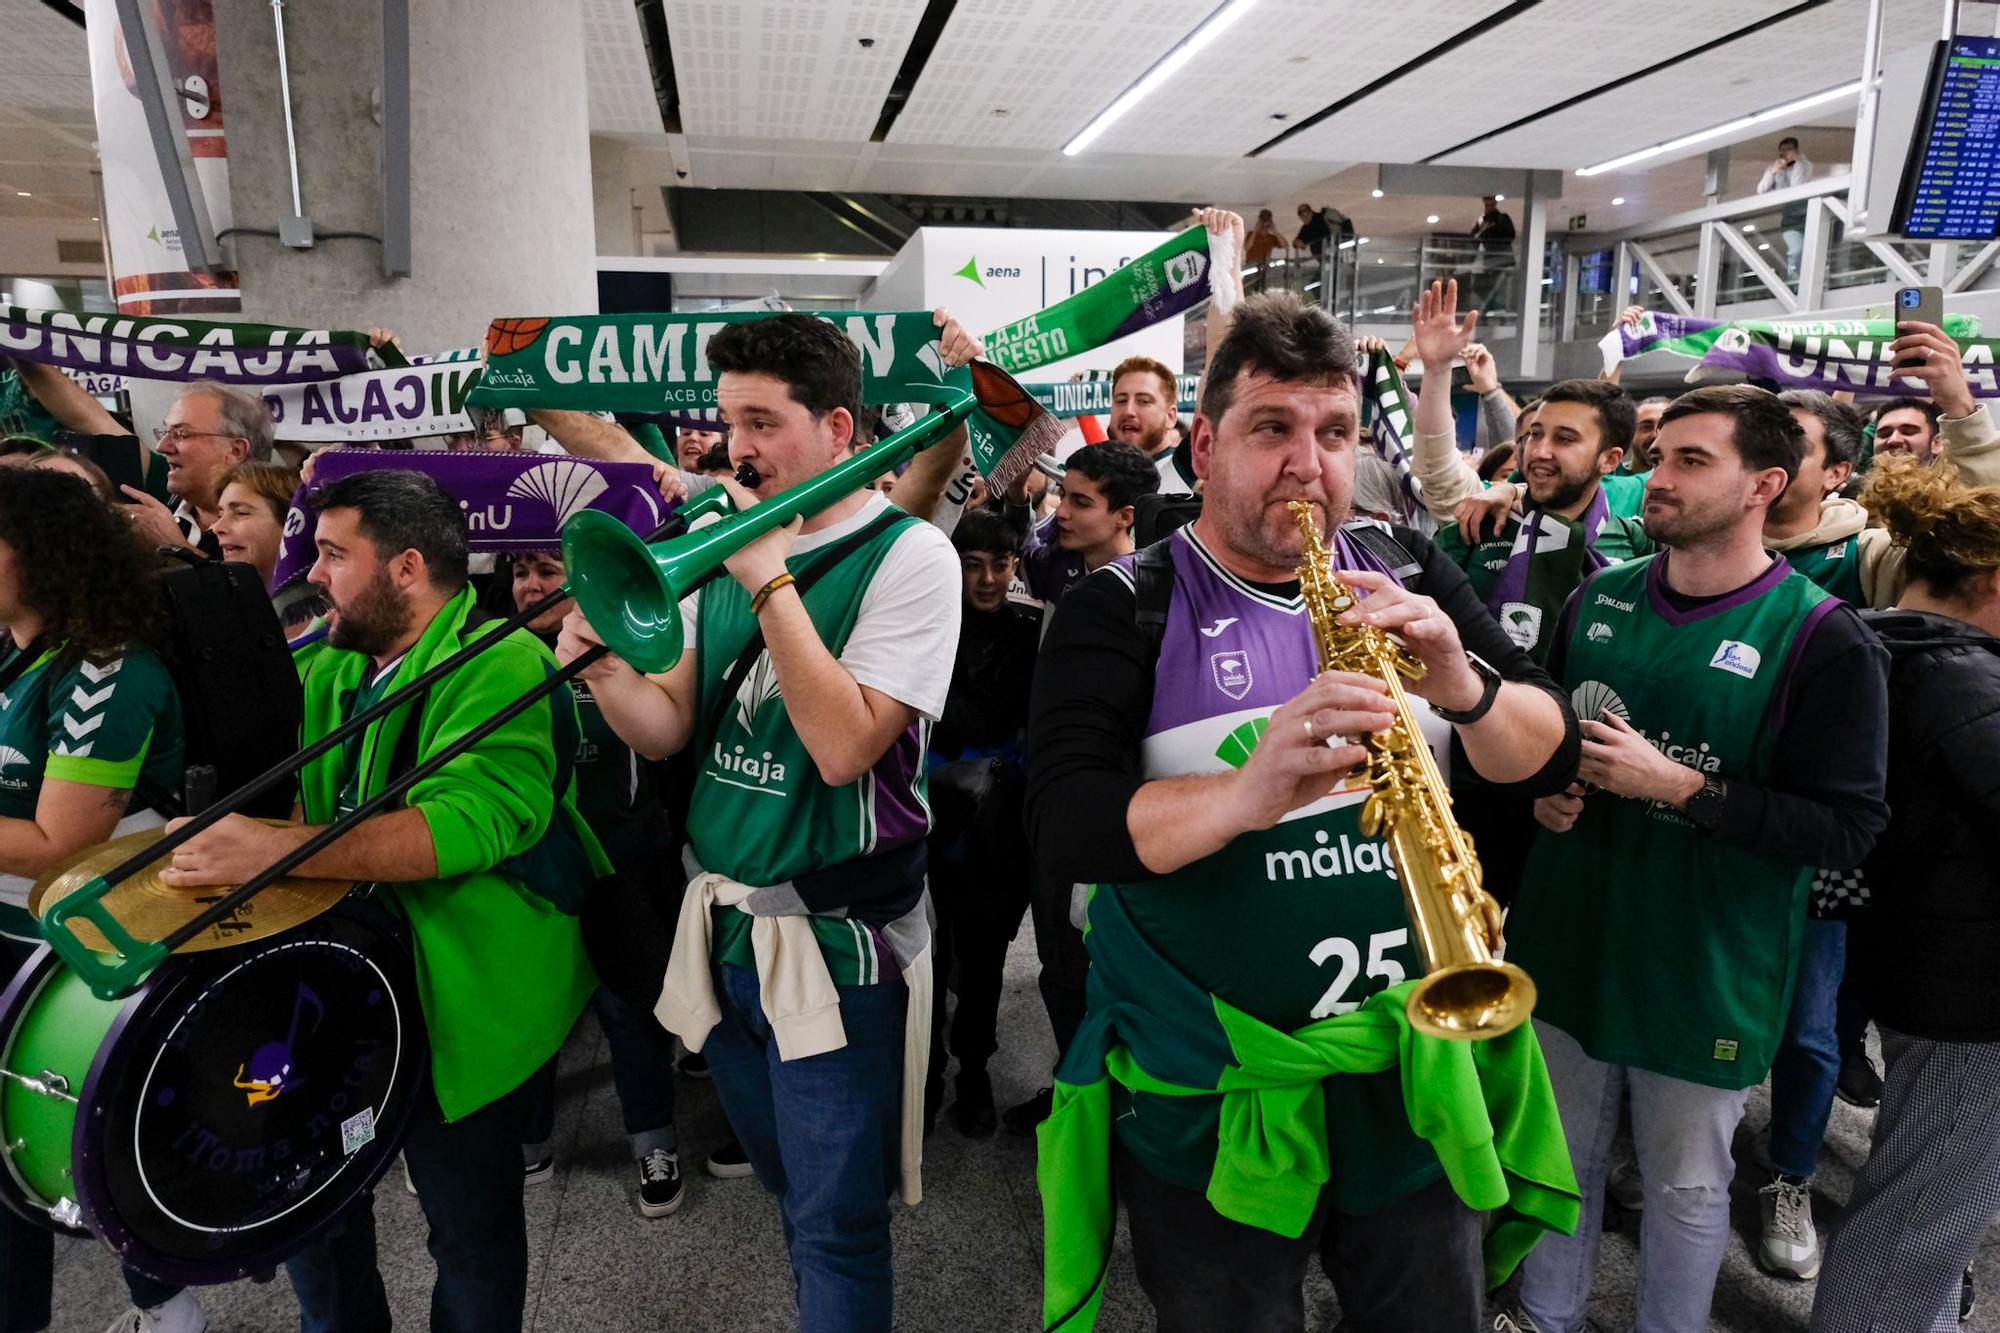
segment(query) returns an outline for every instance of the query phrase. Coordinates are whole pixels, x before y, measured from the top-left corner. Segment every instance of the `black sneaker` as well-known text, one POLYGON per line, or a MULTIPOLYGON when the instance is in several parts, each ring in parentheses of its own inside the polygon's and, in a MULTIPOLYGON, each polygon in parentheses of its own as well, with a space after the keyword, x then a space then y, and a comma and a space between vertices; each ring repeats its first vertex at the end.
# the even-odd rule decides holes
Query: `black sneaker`
POLYGON ((1041 1122, 1047 1119, 1052 1109, 1053 1088, 1042 1088, 1033 1096, 1025 1101, 1007 1109, 1000 1117, 1010 1134, 1017 1136, 1033 1135, 1041 1122))
POLYGON ((962 1070, 956 1077, 956 1097, 950 1113, 955 1127, 965 1137, 979 1139, 992 1137, 998 1124, 989 1078, 983 1070, 962 1070))
POLYGON ((657 1147, 638 1160, 639 1184, 639 1207, 643 1216, 650 1218, 666 1217, 680 1208, 684 1195, 684 1184, 676 1152, 657 1147))
POLYGON ((753 1171, 742 1145, 733 1138, 709 1153, 706 1162, 706 1170, 713 1177, 720 1179, 740 1178, 752 1175, 753 1171))
POLYGON ((535 1162, 524 1164, 524 1185, 531 1185, 544 1182, 553 1177, 554 1161, 552 1152, 535 1162))
POLYGON ((1879 1106, 1883 1090, 1883 1079, 1865 1053, 1843 1061, 1835 1090, 1841 1100, 1853 1106, 1864 1109, 1873 1109, 1879 1106))
POLYGON ((1958 1320, 1962 1325, 1969 1321, 1976 1308, 1976 1296, 1972 1271, 1969 1267, 1963 1276, 1960 1296, 1958 1320))
POLYGON ((705 1081, 711 1078, 708 1062, 704 1054, 690 1052, 683 1055, 677 1066, 678 1072, 688 1078, 705 1081))

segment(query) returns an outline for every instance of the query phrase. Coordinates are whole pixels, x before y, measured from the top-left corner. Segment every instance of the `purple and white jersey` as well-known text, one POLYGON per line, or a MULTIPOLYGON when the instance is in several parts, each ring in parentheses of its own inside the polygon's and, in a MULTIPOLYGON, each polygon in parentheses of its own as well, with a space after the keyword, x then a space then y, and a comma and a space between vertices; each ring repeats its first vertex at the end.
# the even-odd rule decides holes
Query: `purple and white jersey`
MULTIPOLYGON (((1303 690, 1317 672, 1316 648, 1302 597, 1279 597, 1255 587, 1228 571, 1203 545, 1190 524, 1170 537, 1175 576, 1167 625, 1156 668, 1154 697, 1141 759, 1147 779, 1222 771, 1242 765, 1271 711, 1303 690)), ((1335 567, 1389 573, 1375 556, 1343 530, 1334 534, 1335 567)), ((1449 729, 1421 699, 1411 696, 1422 730, 1442 766, 1448 762, 1449 729)), ((1334 795, 1285 817, 1294 820, 1357 802, 1365 796, 1365 783, 1351 779, 1334 795)), ((1114 563, 1122 576, 1130 580, 1130 558, 1114 563)))

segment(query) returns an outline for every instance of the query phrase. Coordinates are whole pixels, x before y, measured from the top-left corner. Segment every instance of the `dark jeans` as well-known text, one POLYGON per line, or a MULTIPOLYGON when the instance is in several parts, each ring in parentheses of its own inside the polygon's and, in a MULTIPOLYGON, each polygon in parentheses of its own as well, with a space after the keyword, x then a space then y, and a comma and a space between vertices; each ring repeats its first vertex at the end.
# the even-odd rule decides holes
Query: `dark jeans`
MULTIPOLYGON (((614 1082, 634 1158, 642 1158, 656 1147, 675 1150, 673 1039, 649 1011, 632 1006, 601 985, 593 995, 593 1004, 609 1048, 614 1082)), ((553 1138, 557 1096, 558 1062, 553 1058, 529 1080, 530 1100, 524 1149, 540 1150, 553 1138)))
POLYGON ((1862 1052, 1867 1019, 1845 981, 1846 923, 1838 920, 1807 920, 1795 990, 1783 1037, 1772 1066, 1772 1115, 1769 1136, 1769 1158, 1774 1169, 1799 1179, 1813 1176, 1844 1060, 1862 1052))
MULTIPOLYGON (((11 1210, 0 1208, 0 1333, 32 1333, 47 1328, 52 1320, 53 1232, 17 1217, 11 1210)), ((162 1304, 184 1290, 180 1286, 160 1282, 126 1267, 123 1273, 133 1303, 141 1309, 162 1304)), ((0 934, 0 971, 9 979, 30 959, 38 945, 0 934)))
MULTIPOLYGON (((457 1121, 448 1124, 429 1089, 414 1115, 402 1151, 430 1229, 426 1244, 437 1266, 428 1328, 434 1333, 508 1333, 522 1328, 527 1276, 527 1249, 520 1152, 537 1092, 532 1077, 512 1092, 457 1121)), ((294 1257, 287 1265, 300 1305, 305 1333, 374 1333, 391 1327, 376 1265, 371 1199, 357 1204, 344 1220, 347 1231, 294 1257)))
POLYGON ((840 1050, 784 1062, 761 1005, 756 974, 726 963, 715 968, 721 1019, 704 1046, 718 1096, 760 1183, 778 1199, 796 1286, 800 1333, 851 1333, 892 1328, 893 1286, 889 1199, 899 1180, 902 1059, 908 992, 899 978, 868 986, 839 986, 840 1014, 848 1043, 840 1050))
POLYGON ((632 1006, 601 986, 592 1000, 609 1049, 613 1078, 625 1128, 635 1158, 643 1157, 655 1148, 675 1149, 674 1040, 649 1010, 632 1006))
POLYGON ((937 918, 934 955, 939 1000, 933 1007, 930 1082, 941 1084, 947 1058, 945 1005, 941 1001, 948 980, 957 1000, 949 1024, 949 1054, 958 1057, 961 1073, 980 1072, 997 1049, 997 1020, 1007 950, 1026 909, 1026 864, 972 865, 938 856, 930 861, 930 885, 937 918))
POLYGON ((1139 1283, 1154 1307, 1159 1333, 1299 1333, 1304 1327, 1302 1285, 1308 1261, 1315 1253, 1333 1286, 1349 1333, 1475 1333, 1483 1315, 1482 1216, 1465 1205, 1443 1179, 1367 1217, 1332 1213, 1323 1201, 1301 1237, 1293 1239, 1224 1218, 1200 1195, 1150 1176, 1123 1147, 1113 1147, 1116 1190, 1126 1209, 1139 1283))
POLYGON ((1088 956, 1081 931, 1070 922, 1071 883, 1050 884, 1047 875, 1035 871, 1030 904, 1040 967, 1038 986, 1057 1046, 1059 1063, 1085 1017, 1088 956))

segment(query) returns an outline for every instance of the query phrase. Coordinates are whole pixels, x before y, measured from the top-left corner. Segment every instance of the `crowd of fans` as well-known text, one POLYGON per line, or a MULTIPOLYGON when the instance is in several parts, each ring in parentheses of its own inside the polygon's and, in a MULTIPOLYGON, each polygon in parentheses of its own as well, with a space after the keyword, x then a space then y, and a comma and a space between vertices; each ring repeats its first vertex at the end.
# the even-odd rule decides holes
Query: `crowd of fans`
MULTIPOLYGON (((2000 600, 2000 435, 1942 330, 1906 323, 1893 350, 1930 392, 1868 404, 1742 385, 1636 399, 1607 376, 1513 396, 1449 286, 1424 293, 1399 363, 1420 371, 1411 461, 1423 508, 1409 511, 1365 440, 1349 333, 1286 294, 1252 297, 1214 344, 1197 414, 1183 424, 1172 370, 1144 357, 1117 366, 1107 422, 1005 491, 944 504, 956 443, 743 552, 684 609, 690 648, 664 673, 603 657, 517 738, 505 820, 469 813, 455 842, 402 818, 464 798, 466 771, 319 854, 313 873, 404 886, 481 875, 531 898, 516 861, 560 836, 655 893, 707 953, 668 972, 658 1014, 592 983, 578 944, 525 915, 410 922, 420 942, 476 930, 578 980, 489 1014, 447 1005, 429 1018, 519 1037, 439 1078, 405 1153, 439 1265, 432 1328, 518 1328, 526 1263, 518 1187, 548 1174, 556 1047, 586 1001, 606 1030, 642 1214, 665 1218, 684 1200, 673 1076, 713 1077, 738 1141, 702 1146, 712 1175, 755 1176, 780 1199, 805 1328, 890 1328, 889 1199, 942 1119, 956 1134, 1033 1133, 1100 1040, 1104 1008, 1147 1002, 1095 941, 1149 933, 1203 989, 1280 1029, 1348 1013, 1404 964, 1400 899, 1386 896, 1367 976, 1339 1004, 1268 998, 1325 960, 1286 943, 1255 979, 1220 948, 1294 927, 1277 893, 1201 880, 1233 846, 1260 845, 1363 756, 1344 740, 1385 722, 1380 699, 1257 655, 1297 628, 1296 549, 1273 499, 1309 497, 1330 517, 1372 615, 1434 670, 1416 692, 1447 731, 1457 808, 1543 1001, 1535 1025, 1582 1204, 1573 1233, 1542 1238, 1497 1329, 1581 1330, 1607 1201, 1642 1214, 1640 1328, 1701 1329, 1725 1249, 1734 1134, 1751 1086, 1772 1083, 1759 1263, 1776 1276, 1820 1282, 1814 1330, 1943 1327, 1971 1311, 1971 1260, 2000 1201, 1999 902, 1989 839, 2000 600), (991 1079, 1006 950, 1028 918, 1063 1074, 1022 1105, 996 1107, 991 1079), (1811 1185, 1834 1098, 1877 1109, 1874 1149, 1828 1245, 1814 1227, 1811 1185), (1272 716, 1237 773, 1160 759, 1242 705, 1272 716), (726 730, 763 761, 750 782, 714 780, 726 730), (1450 396, 1461 364, 1484 452, 1463 452, 1450 396), (785 817, 774 822, 754 787, 791 781, 785 817), (1168 591, 1148 632, 1144 588, 1165 564, 1168 591), (1875 1023, 1887 1079, 1866 1051, 1875 1023)), ((273 587, 290 506, 311 469, 254 393, 203 381, 183 390, 142 452, 145 485, 119 484, 92 458, 27 435, 0 440, 0 740, 27 771, 0 774, 0 937, 17 966, 36 938, 25 889, 65 855, 167 817, 144 793, 179 790, 183 709, 158 661, 160 552, 250 566, 300 650, 309 730, 346 716, 477 629, 564 586, 560 551, 470 556, 459 508, 423 475, 386 468, 317 491, 317 560, 305 579, 273 587), (124 661, 114 713, 86 758, 57 745, 66 700, 106 660, 124 661)), ((1334 1179, 1301 1238, 1249 1227, 1202 1198, 1223 1093, 1186 1067, 1140 1069, 1114 1093, 1116 1174, 1144 1287, 1166 1328, 1295 1327, 1305 1260, 1320 1253, 1354 1328, 1462 1328, 1481 1315, 1480 1223, 1403 1131, 1373 1144, 1342 1131, 1395 1074, 1327 1078, 1334 1179), (1345 1152, 1380 1157, 1372 1194, 1342 1172, 1345 1152)), ((723 486, 740 505, 766 499, 868 442, 853 348, 823 323, 780 315, 714 337, 724 429, 683 429, 657 454, 626 428, 576 412, 483 418, 450 449, 518 451, 531 426, 579 457, 647 462, 671 502, 723 486)), ((371 1225, 291 1264, 309 1328, 362 1328, 386 1321, 371 1225)), ((433 711, 477 716, 510 688, 599 645, 599 631, 566 602, 528 623, 518 651, 433 711)), ((47 1324, 49 1237, 0 1219, 8 1330, 47 1324)), ((225 822, 174 858, 182 884, 237 882, 288 843, 225 822)), ((60 428, 102 438, 131 432, 53 368, 21 361, 12 370, 60 428)), ((196 1298, 133 1272, 131 1330, 184 1333, 204 1327, 196 1298)), ((1305 204, 1290 243, 1261 215, 1243 257, 1325 252, 1335 228, 1305 204)), ((353 772, 301 805, 321 824, 370 793, 353 772)), ((976 357, 978 343, 940 311, 946 360, 976 357)), ((1477 235, 1498 247, 1513 231, 1490 198, 1477 235)), ((1507 269, 1495 262, 1467 295, 1489 305, 1507 269)))

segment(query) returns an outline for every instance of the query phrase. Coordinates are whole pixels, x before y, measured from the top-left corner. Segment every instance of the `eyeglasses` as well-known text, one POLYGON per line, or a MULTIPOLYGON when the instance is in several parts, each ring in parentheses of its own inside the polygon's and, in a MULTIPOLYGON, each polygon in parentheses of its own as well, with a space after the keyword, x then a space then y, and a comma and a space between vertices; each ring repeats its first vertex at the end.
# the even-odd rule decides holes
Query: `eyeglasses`
POLYGON ((179 425, 172 427, 154 427, 151 433, 156 443, 162 443, 169 439, 179 444, 195 438, 241 438, 227 433, 193 431, 179 425))

